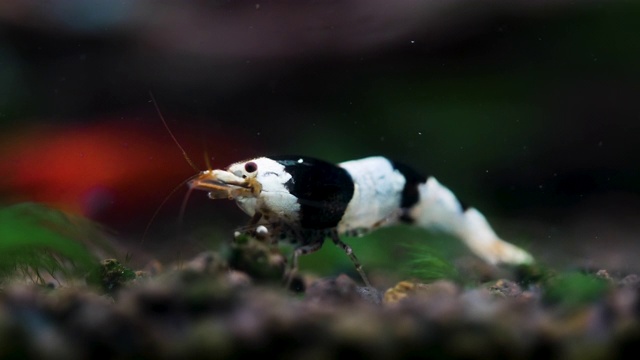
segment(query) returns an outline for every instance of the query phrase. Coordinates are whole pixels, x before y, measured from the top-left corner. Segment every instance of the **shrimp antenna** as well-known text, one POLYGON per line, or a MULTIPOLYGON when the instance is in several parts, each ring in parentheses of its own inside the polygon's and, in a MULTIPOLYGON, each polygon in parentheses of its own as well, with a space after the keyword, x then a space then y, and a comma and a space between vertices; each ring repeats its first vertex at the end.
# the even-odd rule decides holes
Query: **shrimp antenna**
POLYGON ((209 158, 208 151, 205 150, 204 157, 206 158, 204 159, 208 170, 212 170, 212 167, 209 158))
MULTIPOLYGON (((199 174, 197 174, 183 181, 175 187, 173 189, 164 199, 160 205, 157 208, 150 219, 145 229, 140 242, 140 245, 144 244, 144 242, 147 236, 151 226, 158 214, 170 197, 186 184, 186 183, 195 178, 199 174)), ((189 189, 187 195, 183 201, 180 212, 180 222, 182 221, 182 217, 184 213, 184 208, 186 208, 186 203, 189 195, 192 189, 189 189)))
POLYGON ((200 172, 200 170, 189 157, 186 152, 172 132, 163 116, 155 99, 151 91, 149 91, 150 98, 164 126, 169 133, 171 137, 176 144, 182 152, 184 157, 188 163, 195 171, 200 172))

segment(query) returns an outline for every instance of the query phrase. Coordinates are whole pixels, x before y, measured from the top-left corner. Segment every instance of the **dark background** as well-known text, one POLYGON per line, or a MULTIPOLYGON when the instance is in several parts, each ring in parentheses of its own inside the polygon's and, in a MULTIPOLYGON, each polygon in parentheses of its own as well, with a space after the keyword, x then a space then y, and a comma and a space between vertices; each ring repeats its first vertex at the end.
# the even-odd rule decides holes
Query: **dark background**
MULTIPOLYGON (((232 203, 207 201, 202 193, 192 194, 181 224, 179 218, 184 187, 168 199, 149 226, 149 220, 173 187, 194 173, 158 118, 148 92, 153 93, 171 129, 200 170, 206 168, 203 153, 215 168, 252 156, 275 154, 306 154, 336 162, 380 154, 411 164, 450 187, 459 197, 483 211, 503 237, 525 246, 540 260, 558 265, 602 267, 617 270, 637 269, 640 172, 639 116, 640 4, 634 1, 266 1, 38 1, 6 0, 0 4, 0 200, 7 204, 22 201, 41 201, 85 215, 113 229, 123 243, 153 254, 160 243, 169 257, 209 248, 210 229, 226 240, 233 228, 248 220, 232 203), (143 245, 139 241, 148 224, 150 229, 143 245)), ((403 228, 350 242, 366 267, 394 266, 386 247, 400 239, 427 238, 436 243, 442 238, 403 228)), ((300 263, 324 267, 335 250, 326 248, 300 263)))

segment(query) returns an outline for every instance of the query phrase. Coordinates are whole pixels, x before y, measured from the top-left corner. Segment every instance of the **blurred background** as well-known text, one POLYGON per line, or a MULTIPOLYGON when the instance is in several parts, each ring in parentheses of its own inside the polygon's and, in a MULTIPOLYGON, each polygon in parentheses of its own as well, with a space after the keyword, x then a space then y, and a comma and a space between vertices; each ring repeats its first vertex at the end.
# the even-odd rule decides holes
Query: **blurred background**
MULTIPOLYGON (((161 122, 150 97, 151 91, 176 138, 200 169, 223 166, 248 157, 273 154, 303 154, 337 162, 373 155, 384 155, 409 164, 447 185, 463 200, 484 212, 502 237, 527 247, 539 260, 558 266, 586 266, 625 271, 638 270, 640 190, 640 106, 639 97, 640 31, 640 3, 633 1, 427 1, 423 0, 265 1, 189 1, 5 0, 0 3, 0 202, 5 205, 27 201, 41 202, 91 218, 109 229, 127 251, 170 260, 214 247, 230 239, 233 229, 249 219, 229 201, 208 201, 204 193, 192 193, 181 221, 180 209, 187 187, 169 193, 194 172, 161 122)), ((382 231, 365 238, 348 240, 367 269, 391 268, 398 260, 388 248, 406 240, 450 244, 450 239, 407 228, 382 231)), ((300 264, 324 271, 333 256, 340 266, 351 266, 348 259, 332 246, 325 246, 320 253, 305 257, 300 264)))

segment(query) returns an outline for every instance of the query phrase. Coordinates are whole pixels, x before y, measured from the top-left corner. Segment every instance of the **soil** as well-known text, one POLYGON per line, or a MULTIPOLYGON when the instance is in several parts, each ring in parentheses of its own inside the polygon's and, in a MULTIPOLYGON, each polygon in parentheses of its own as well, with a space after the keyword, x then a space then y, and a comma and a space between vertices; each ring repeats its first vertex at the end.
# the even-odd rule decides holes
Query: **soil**
MULTIPOLYGON (((502 277, 471 284, 443 279, 428 283, 415 279, 404 280, 389 288, 369 288, 357 285, 362 281, 343 275, 333 278, 314 278, 298 273, 287 289, 282 278, 287 265, 279 251, 254 239, 245 239, 224 256, 207 251, 178 267, 153 264, 143 271, 133 271, 114 259, 106 260, 88 276, 84 285, 32 284, 21 282, 6 284, 0 298, 0 357, 57 359, 108 358, 257 358, 268 354, 282 358, 307 358, 320 359, 344 356, 374 359, 431 357, 440 358, 508 358, 583 359, 618 358, 633 355, 640 344, 640 279, 637 275, 613 276, 606 271, 558 273, 537 266, 487 271, 487 277, 498 274, 502 277)), ((477 260, 469 259, 465 267, 477 270, 480 266, 477 260)))

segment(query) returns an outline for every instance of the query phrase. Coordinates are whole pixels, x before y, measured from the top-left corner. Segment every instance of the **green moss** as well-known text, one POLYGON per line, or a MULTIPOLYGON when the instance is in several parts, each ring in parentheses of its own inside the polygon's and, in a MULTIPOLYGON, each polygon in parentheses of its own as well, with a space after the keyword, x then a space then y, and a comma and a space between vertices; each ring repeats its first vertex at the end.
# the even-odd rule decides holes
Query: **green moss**
POLYGON ((4 281, 13 276, 20 275, 29 277, 38 284, 46 282, 41 275, 44 271, 54 277, 58 274, 81 276, 87 272, 96 264, 96 260, 87 247, 80 239, 85 234, 87 238, 92 236, 92 226, 87 220, 69 215, 61 211, 38 204, 32 203, 24 203, 0 209, 0 279, 4 281))
POLYGON ((426 282, 432 282, 436 280, 445 279, 455 280, 459 279, 459 275, 455 266, 442 255, 432 247, 424 244, 410 246, 409 252, 411 257, 407 262, 405 266, 405 272, 414 277, 426 282))
POLYGON ((136 273, 123 265, 115 259, 106 259, 101 262, 100 266, 90 273, 86 280, 90 283, 98 286, 108 293, 112 293, 121 288, 126 283, 136 278, 136 273))
POLYGON ((560 274, 549 279, 545 285, 543 294, 544 300, 552 304, 564 305, 569 307, 583 305, 597 301, 610 289, 610 283, 604 279, 591 274, 586 274, 578 272, 569 272, 571 273, 560 274))
POLYGON ((523 286, 545 283, 557 275, 556 271, 549 268, 544 265, 537 263, 531 264, 525 264, 516 266, 514 269, 516 281, 523 286))

